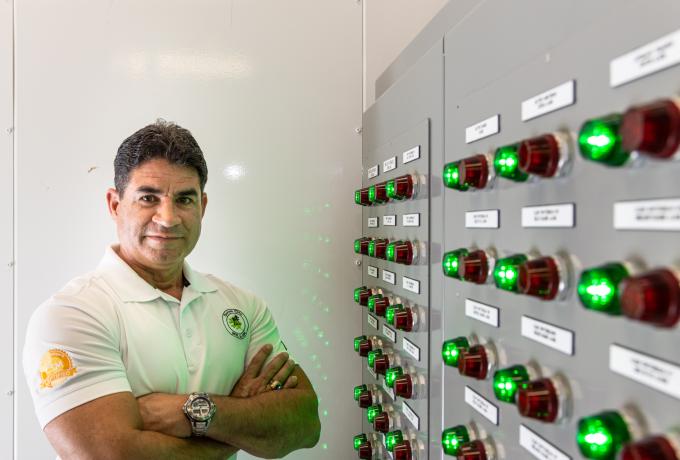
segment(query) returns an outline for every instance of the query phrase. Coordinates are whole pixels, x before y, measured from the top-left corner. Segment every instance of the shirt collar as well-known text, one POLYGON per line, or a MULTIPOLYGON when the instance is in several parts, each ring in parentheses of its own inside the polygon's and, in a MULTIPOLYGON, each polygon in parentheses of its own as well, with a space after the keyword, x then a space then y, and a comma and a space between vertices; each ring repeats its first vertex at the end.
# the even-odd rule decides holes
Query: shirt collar
MULTIPOLYGON (((107 247, 104 255, 97 269, 97 270, 109 283, 124 302, 145 302, 154 300, 160 297, 164 297, 164 293, 160 290, 153 287, 136 273, 125 261, 121 259, 114 249, 118 245, 107 247)), ((199 293, 213 292, 217 290, 216 286, 204 275, 191 269, 189 265, 185 260, 183 264, 183 275, 190 284, 190 288, 199 293)))

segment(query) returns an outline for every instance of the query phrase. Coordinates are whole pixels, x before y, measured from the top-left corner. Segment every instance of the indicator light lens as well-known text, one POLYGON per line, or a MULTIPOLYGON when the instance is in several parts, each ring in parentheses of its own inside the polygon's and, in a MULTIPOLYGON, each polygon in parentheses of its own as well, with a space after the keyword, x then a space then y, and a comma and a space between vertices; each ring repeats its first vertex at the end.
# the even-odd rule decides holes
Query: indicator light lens
POLYGON ((360 346, 363 341, 367 340, 367 336, 363 335, 363 336, 356 337, 354 340, 354 348, 355 352, 359 352, 360 350, 360 346))
POLYGON ((394 321, 395 317, 397 311, 399 311, 404 308, 402 304, 396 304, 388 307, 387 307, 385 315, 386 320, 388 324, 393 325, 394 325, 394 321))
POLYGON ((442 446, 445 454, 455 456, 459 453, 461 444, 469 442, 470 438, 468 430, 464 425, 459 425, 442 431, 442 446))
POLYGON ((620 166, 627 162, 630 157, 630 152, 622 149, 621 142, 621 138, 618 133, 622 118, 621 114, 612 114, 607 116, 586 121, 582 126, 579 135, 579 145, 581 154, 585 159, 606 164, 612 166, 620 166))
POLYGON ((369 199, 369 188, 365 188, 355 191, 355 203, 364 206, 370 205, 372 203, 369 199))
POLYGON ((411 308, 406 307, 396 312, 394 320, 396 328, 403 331, 408 332, 413 331, 414 319, 414 315, 411 308))
POLYGON ((363 460, 372 460, 373 458, 373 451, 372 446, 370 442, 367 442, 360 445, 359 450, 359 458, 363 460))
POLYGON ((383 433, 389 432, 390 426, 390 422, 389 413, 383 412, 374 418, 373 426, 376 431, 383 433))
POLYGON ((367 390, 361 393, 358 401, 359 407, 365 409, 370 407, 373 403, 373 396, 371 392, 367 390))
POLYGON ((613 315, 617 315, 621 313, 621 306, 619 300, 619 286, 621 282, 629 276, 628 270, 620 263, 609 263, 601 266, 588 269, 583 271, 580 277, 577 290, 579 298, 584 307, 593 310, 599 311, 613 315))
POLYGON ((551 379, 546 378, 529 382, 522 384, 517 394, 517 404, 519 413, 523 416, 551 423, 557 420, 559 412, 559 398, 555 387, 551 379))
POLYGON ((395 246, 401 241, 395 241, 388 244, 386 250, 386 259, 389 261, 394 262, 395 260, 395 255, 396 251, 395 250, 395 246))
POLYGON ((354 289, 354 298, 356 302, 363 306, 367 306, 369 297, 371 296, 371 290, 364 286, 354 289))
POLYGON ((530 379, 528 371, 526 367, 521 365, 518 365, 496 371, 493 378, 493 388, 497 399, 504 402, 515 403, 515 398, 520 385, 529 381, 530 379))
POLYGON ((442 266, 444 274, 449 277, 460 279, 460 267, 459 263, 460 257, 468 255, 468 249, 461 248, 456 250, 450 251, 445 253, 442 262, 442 266))
POLYGON ((367 442, 367 437, 364 433, 354 436, 354 449, 359 451, 359 447, 366 442, 367 442))
POLYGON ((623 314, 632 319, 650 323, 660 327, 674 327, 680 318, 680 282, 674 273, 666 269, 657 269, 638 276, 632 277, 625 281, 622 288, 621 303, 623 314))
POLYGON ((373 369, 375 360, 379 355, 380 357, 383 353, 382 349, 375 349, 377 350, 373 350, 368 353, 367 358, 368 366, 373 369))
POLYGON ((519 266, 529 259, 523 254, 518 254, 497 260, 495 265, 493 274, 495 285, 500 289, 512 292, 518 292, 519 266))
POLYGON ((621 460, 678 460, 678 454, 673 446, 665 436, 653 436, 638 442, 628 444, 622 449, 621 460))
POLYGON ((376 373, 380 375, 385 375, 390 366, 390 360, 388 355, 379 355, 381 356, 376 356, 374 361, 373 368, 376 373))
POLYGON ((415 253, 413 244, 409 241, 397 241, 388 245, 387 250, 387 260, 395 262, 401 264, 409 265, 413 264, 414 260, 414 255, 415 253))
POLYGON ((387 433, 385 437, 385 446, 388 451, 393 451, 394 447, 399 443, 403 442, 403 434, 401 430, 398 430, 387 433))
POLYGON ((373 185, 369 187, 368 191, 368 195, 370 203, 375 203, 376 201, 376 187, 377 186, 373 185))
POLYGON ((486 252, 482 250, 476 250, 460 257, 459 268, 460 272, 464 280, 478 284, 483 284, 487 281, 489 269, 488 258, 486 252))
POLYGON ((446 187, 461 191, 466 191, 469 187, 462 180, 460 168, 460 164, 458 161, 449 163, 444 166, 443 177, 443 182, 446 187))
POLYGON ((382 407, 379 403, 375 405, 371 406, 367 409, 367 419, 369 423, 373 423, 374 419, 381 413, 382 413, 382 407))
POLYGON ((524 294, 540 298, 544 300, 552 300, 557 296, 560 286, 560 276, 558 266, 554 258, 550 257, 544 257, 527 261, 519 266, 519 281, 518 283, 519 291, 524 294))
POLYGON ((367 304, 369 311, 374 312, 375 308, 375 304, 376 300, 383 298, 382 294, 377 294, 369 296, 367 304))
POLYGON ((489 167, 486 155, 480 154, 461 160, 459 163, 459 183, 464 184, 465 189, 472 187, 478 189, 482 189, 487 186, 489 177, 489 167))
POLYGON ((387 297, 383 297, 381 298, 376 300, 375 303, 375 308, 374 313, 379 316, 385 316, 387 308, 390 306, 390 302, 388 298, 387 297))
POLYGON ((521 170, 519 167, 518 145, 508 145, 500 148, 496 150, 494 158, 494 168, 497 175, 518 182, 523 182, 528 179, 529 175, 521 170))
POLYGON ((357 401, 359 400, 359 396, 360 396, 362 392, 367 391, 367 385, 360 385, 354 387, 354 400, 357 401))
MULTIPOLYGON (((371 257, 375 257, 375 246, 376 242, 373 240, 374 241, 370 241, 368 245, 368 255, 371 257)), ((355 243, 355 253, 356 251, 356 241, 355 243)))
POLYGON ((475 440, 461 445, 458 456, 458 460, 488 460, 486 449, 483 442, 479 440, 475 440))
POLYGON ((468 339, 465 337, 459 337, 457 338, 451 339, 444 342, 442 346, 442 356, 443 360, 446 365, 454 367, 458 367, 458 363, 461 351, 469 349, 470 345, 468 339))
POLYGON ((479 380, 483 380, 487 378, 489 369, 489 362, 486 348, 482 345, 475 345, 466 350, 461 350, 458 365, 458 370, 461 375, 474 378, 479 380))
POLYGON ((386 192, 389 199, 401 200, 413 198, 414 194, 414 181, 412 175, 404 175, 389 181, 386 184, 386 192))
POLYGON ((367 339, 360 342, 359 349, 359 355, 362 357, 367 357, 368 353, 372 350, 372 343, 371 341, 367 339))
POLYGON ((560 145, 554 134, 546 134, 523 141, 520 145, 518 150, 519 160, 519 166, 522 171, 544 177, 552 177, 557 173, 560 160, 560 145))
POLYGON ((394 460, 412 460, 412 454, 411 445, 409 441, 404 441, 394 446, 394 460))
POLYGON ((577 434, 577 443, 581 452, 586 458, 591 459, 614 460, 616 455, 623 445, 631 440, 631 436, 626 423, 622 416, 618 412, 612 411, 607 411, 596 415, 580 419, 578 423, 577 434))
POLYGON ((387 239, 377 239, 372 241, 369 245, 368 251, 370 256, 382 259, 386 259, 386 250, 389 240, 387 239))
POLYGON ((387 192, 385 183, 379 183, 369 187, 369 202, 376 204, 384 203, 388 201, 387 192))
POLYGON ((669 158, 676 152, 680 143, 680 111, 674 101, 668 100, 661 100, 642 106, 631 108, 624 113, 620 130, 623 148, 628 151, 635 151, 658 158, 669 158))
POLYGON ((399 367, 394 367, 387 370, 385 377, 385 381, 386 385, 390 388, 393 388, 395 382, 397 378, 403 375, 403 371, 402 367, 398 366, 399 367))
POLYGON ((367 289, 366 286, 361 286, 363 287, 355 288, 354 293, 354 301, 359 304, 361 296, 361 292, 366 289, 367 289))
POLYGON ((368 255, 369 253, 369 245, 372 240, 371 238, 367 237, 361 237, 363 238, 356 239, 354 242, 354 249, 355 253, 356 253, 364 255, 368 255))
POLYGON ((410 399, 413 397, 413 381, 410 375, 402 375, 396 379, 394 384, 395 394, 403 398, 410 399))

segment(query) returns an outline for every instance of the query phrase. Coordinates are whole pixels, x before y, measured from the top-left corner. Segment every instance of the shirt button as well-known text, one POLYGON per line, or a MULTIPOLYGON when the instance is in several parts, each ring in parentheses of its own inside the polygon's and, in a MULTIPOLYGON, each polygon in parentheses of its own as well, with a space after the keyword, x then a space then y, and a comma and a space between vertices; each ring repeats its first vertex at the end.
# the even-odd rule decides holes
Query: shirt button
POLYGON ((196 367, 192 365, 191 365, 187 367, 189 368, 188 369, 189 373, 193 373, 192 374, 196 372, 196 367))
POLYGON ((186 337, 191 338, 193 334, 192 330, 190 329, 186 329, 185 332, 186 337))

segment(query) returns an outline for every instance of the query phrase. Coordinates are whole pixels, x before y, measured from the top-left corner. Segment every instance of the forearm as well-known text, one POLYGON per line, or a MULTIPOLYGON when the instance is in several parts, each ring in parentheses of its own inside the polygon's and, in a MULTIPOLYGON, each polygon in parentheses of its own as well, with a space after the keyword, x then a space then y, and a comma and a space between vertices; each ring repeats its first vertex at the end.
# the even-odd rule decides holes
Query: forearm
POLYGON ((120 459, 149 459, 178 460, 213 459, 225 460, 238 451, 238 448, 211 439, 199 438, 179 438, 152 431, 135 431, 129 437, 128 441, 120 449, 120 459))

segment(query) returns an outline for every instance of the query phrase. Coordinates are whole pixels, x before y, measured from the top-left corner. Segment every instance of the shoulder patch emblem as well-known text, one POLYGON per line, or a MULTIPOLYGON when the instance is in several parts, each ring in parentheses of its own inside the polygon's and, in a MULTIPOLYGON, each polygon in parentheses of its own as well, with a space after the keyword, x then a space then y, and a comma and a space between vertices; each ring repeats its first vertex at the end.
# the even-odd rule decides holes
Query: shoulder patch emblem
POLYGON ((74 367, 70 356, 65 351, 58 349, 50 349, 41 357, 39 373, 41 381, 40 385, 40 389, 54 388, 62 384, 68 379, 77 373, 77 368, 74 367))
POLYGON ((228 309, 223 312, 222 320, 225 327, 230 334, 238 339, 243 339, 247 336, 249 328, 249 324, 245 315, 239 309, 228 309))

